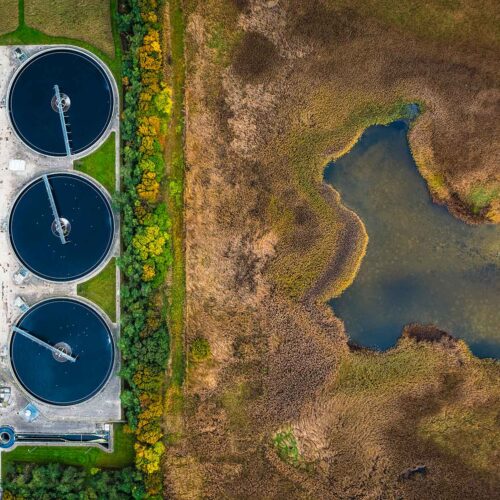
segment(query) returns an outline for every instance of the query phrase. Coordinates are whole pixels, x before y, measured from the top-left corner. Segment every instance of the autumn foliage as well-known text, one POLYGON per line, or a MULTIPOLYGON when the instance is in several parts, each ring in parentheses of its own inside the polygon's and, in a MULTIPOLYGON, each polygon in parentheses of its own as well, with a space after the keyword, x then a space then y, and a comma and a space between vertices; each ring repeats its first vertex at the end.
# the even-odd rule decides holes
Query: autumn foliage
POLYGON ((166 323, 164 297, 162 286, 171 260, 170 235, 170 222, 165 203, 161 198, 165 168, 163 153, 163 144, 172 105, 170 88, 163 82, 162 74, 163 62, 159 3, 155 0, 130 0, 130 11, 120 15, 119 24, 128 41, 128 51, 124 54, 123 71, 124 108, 122 118, 123 160, 123 178, 124 190, 121 196, 123 219, 123 239, 124 249, 121 260, 124 279, 122 290, 122 330, 120 344, 123 362, 122 375, 126 383, 122 398, 129 425, 136 435, 136 467, 144 476, 148 497, 157 497, 161 491, 160 461, 164 451, 163 434, 161 423, 163 403, 163 383, 168 351, 168 335, 166 323))

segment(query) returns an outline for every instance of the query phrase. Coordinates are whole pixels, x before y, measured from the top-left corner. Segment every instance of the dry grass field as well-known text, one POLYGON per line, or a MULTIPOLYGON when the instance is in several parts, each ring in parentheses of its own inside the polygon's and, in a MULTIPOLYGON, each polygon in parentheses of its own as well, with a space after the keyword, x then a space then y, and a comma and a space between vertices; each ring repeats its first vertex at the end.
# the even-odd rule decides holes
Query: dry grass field
POLYGON ((112 57, 114 56, 114 45, 111 27, 110 1, 105 0, 25 0, 25 21, 28 26, 35 28, 49 35, 80 39, 93 45, 112 57))
POLYGON ((341 292, 354 278, 366 245, 366 235, 360 219, 341 205, 336 193, 321 182, 325 163, 347 151, 367 125, 390 122, 402 115, 407 103, 418 102, 423 111, 410 132, 413 153, 436 201, 447 203, 454 215, 478 224, 498 217, 498 133, 499 79, 498 6, 493 2, 392 1, 186 0, 187 31, 186 144, 186 216, 187 344, 206 338, 210 347, 207 359, 189 359, 184 394, 183 430, 176 424, 165 462, 167 494, 175 498, 492 498, 500 485, 498 455, 499 369, 497 363, 475 359, 464 344, 442 336, 424 336, 408 330, 395 349, 383 354, 349 350, 343 325, 324 304, 324 300, 341 292), (425 474, 407 472, 425 465, 425 474))
POLYGON ((0 35, 13 31, 17 28, 18 22, 18 0, 0 0, 0 35))

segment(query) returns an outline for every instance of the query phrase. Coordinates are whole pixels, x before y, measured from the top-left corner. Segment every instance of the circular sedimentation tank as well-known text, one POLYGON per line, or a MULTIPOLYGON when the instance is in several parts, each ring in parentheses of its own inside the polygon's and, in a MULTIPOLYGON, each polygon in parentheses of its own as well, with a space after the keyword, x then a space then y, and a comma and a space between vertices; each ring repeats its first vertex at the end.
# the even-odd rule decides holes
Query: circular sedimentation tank
POLYGON ((32 273, 46 280, 56 282, 67 282, 81 279, 93 272, 106 261, 109 256, 114 237, 114 220, 110 201, 104 190, 92 181, 81 175, 73 173, 53 173, 35 179, 22 190, 13 204, 9 220, 9 234, 12 247, 19 260, 32 273))
POLYGON ((77 155, 85 152, 101 138, 108 128, 112 115, 114 102, 112 85, 110 78, 100 62, 86 52, 69 48, 58 48, 44 51, 28 59, 14 76, 8 95, 8 107, 11 123, 18 136, 32 149, 41 154, 57 157, 67 155, 55 87, 57 86, 72 155, 77 155))
POLYGON ((6 449, 10 448, 15 444, 16 438, 15 433, 12 427, 8 426, 2 426, 0 429, 0 449, 6 449))
POLYGON ((76 299, 54 298, 39 303, 29 309, 18 321, 14 327, 10 342, 11 365, 17 379, 24 389, 36 399, 52 405, 67 406, 83 402, 93 397, 104 387, 112 372, 114 361, 114 345, 112 335, 104 318, 92 307, 76 299))

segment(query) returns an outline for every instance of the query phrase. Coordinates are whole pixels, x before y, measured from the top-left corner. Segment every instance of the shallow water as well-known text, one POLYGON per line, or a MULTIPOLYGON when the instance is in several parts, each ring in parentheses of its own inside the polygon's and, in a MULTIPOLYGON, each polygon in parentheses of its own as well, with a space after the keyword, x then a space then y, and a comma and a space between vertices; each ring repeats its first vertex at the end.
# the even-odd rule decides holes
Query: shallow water
POLYGON ((342 295, 329 302, 336 314, 345 322, 346 330, 352 341, 358 344, 383 350, 392 347, 396 343, 404 325, 413 322, 433 325, 467 341, 476 356, 498 358, 500 354, 500 257, 500 228, 496 226, 470 226, 451 216, 445 208, 432 203, 427 188, 414 163, 407 141, 407 123, 399 121, 387 126, 375 126, 367 129, 358 143, 348 154, 328 166, 325 172, 325 180, 333 185, 340 193, 343 203, 357 213, 364 222, 369 238, 367 252, 355 281, 342 295))

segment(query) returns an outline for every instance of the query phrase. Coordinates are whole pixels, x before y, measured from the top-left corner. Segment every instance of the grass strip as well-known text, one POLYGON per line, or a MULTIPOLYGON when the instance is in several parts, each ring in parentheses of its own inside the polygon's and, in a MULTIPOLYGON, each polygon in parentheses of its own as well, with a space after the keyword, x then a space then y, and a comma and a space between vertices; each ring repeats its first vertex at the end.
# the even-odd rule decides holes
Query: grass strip
POLYGON ((77 294, 91 301, 99 306, 109 317, 112 321, 116 321, 116 263, 114 257, 99 274, 87 281, 77 286, 77 294))
POLYGON ((112 133, 99 149, 90 155, 74 162, 75 169, 89 175, 95 179, 105 187, 111 195, 115 192, 115 133, 112 133))
POLYGON ((177 413, 183 410, 178 399, 182 399, 180 389, 184 383, 186 361, 184 335, 184 308, 186 292, 185 269, 185 238, 183 197, 184 193, 184 169, 185 165, 184 150, 184 96, 185 74, 184 43, 184 18, 181 0, 169 1, 170 39, 172 66, 172 86, 173 104, 167 145, 165 153, 168 167, 168 176, 167 203, 172 222, 172 240, 173 260, 171 282, 169 293, 170 301, 168 315, 170 338, 170 356, 169 379, 167 393, 167 411, 177 413))

